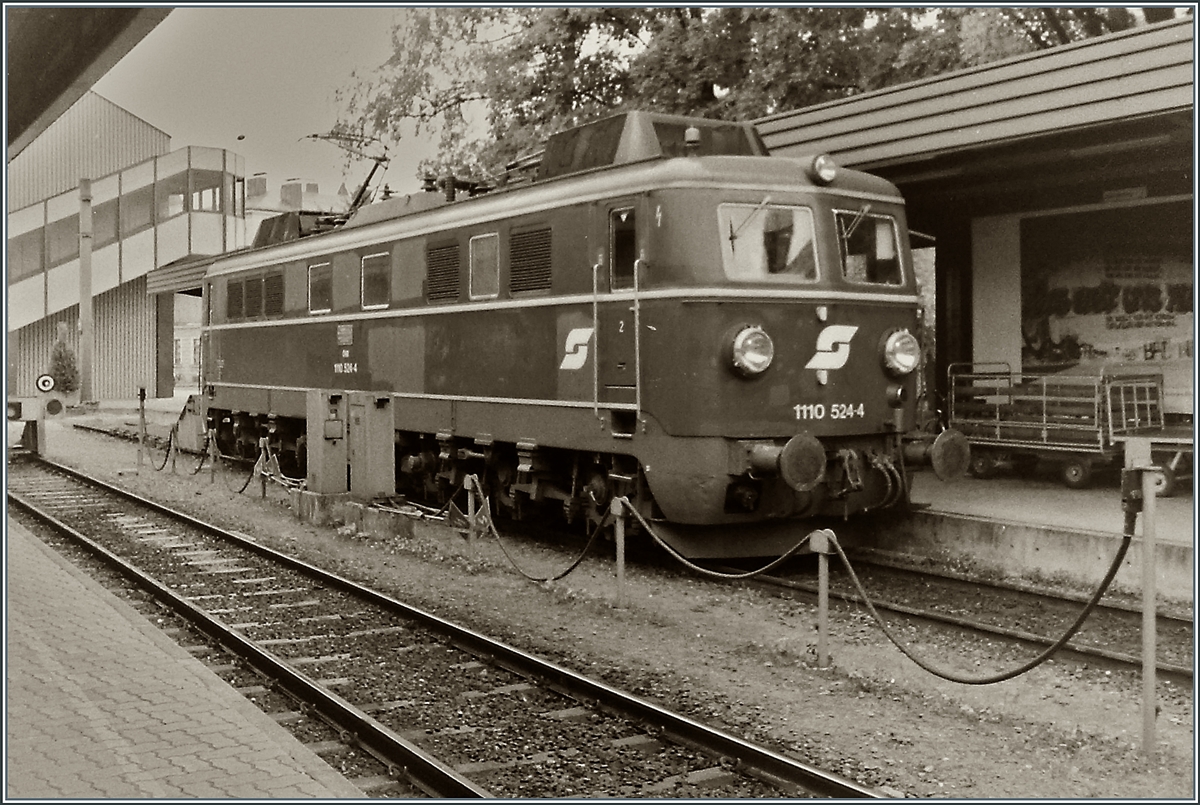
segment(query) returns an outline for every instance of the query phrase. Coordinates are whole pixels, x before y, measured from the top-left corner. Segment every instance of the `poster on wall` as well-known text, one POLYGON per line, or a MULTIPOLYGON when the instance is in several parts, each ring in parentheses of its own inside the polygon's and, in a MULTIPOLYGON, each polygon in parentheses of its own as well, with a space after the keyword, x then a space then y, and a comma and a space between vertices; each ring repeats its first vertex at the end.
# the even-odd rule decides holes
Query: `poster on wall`
MULTIPOLYGON (((1193 405, 1194 329, 1194 274, 1190 251, 1178 237, 1163 237, 1163 214, 1143 228, 1136 225, 1142 215, 1113 220, 1112 214, 1088 218, 1074 216, 1044 220, 1022 232, 1022 302, 1022 370, 1093 376, 1105 374, 1160 374, 1163 378, 1167 413, 1191 414, 1193 405)), ((1182 220, 1190 234, 1190 215, 1182 220)))

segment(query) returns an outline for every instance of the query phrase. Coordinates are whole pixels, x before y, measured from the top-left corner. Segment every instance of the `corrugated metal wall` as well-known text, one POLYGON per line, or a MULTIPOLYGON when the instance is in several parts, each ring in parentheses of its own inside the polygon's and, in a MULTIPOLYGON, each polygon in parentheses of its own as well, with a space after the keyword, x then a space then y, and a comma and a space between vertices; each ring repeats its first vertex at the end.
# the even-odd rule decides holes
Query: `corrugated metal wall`
MULTIPOLYGON (((155 386, 155 300, 146 292, 146 281, 143 277, 117 287, 95 298, 93 310, 95 323, 93 389, 92 398, 97 400, 136 399, 141 386, 153 397, 155 386)), ((19 342, 16 378, 10 378, 10 393, 25 397, 36 394, 34 383, 37 376, 49 370, 51 350, 59 338, 59 323, 66 323, 66 340, 78 357, 78 305, 16 331, 19 342)))
POLYGON ((170 151, 170 136, 90 90, 8 164, 8 212, 16 210, 78 187, 80 178, 99 178, 170 151))

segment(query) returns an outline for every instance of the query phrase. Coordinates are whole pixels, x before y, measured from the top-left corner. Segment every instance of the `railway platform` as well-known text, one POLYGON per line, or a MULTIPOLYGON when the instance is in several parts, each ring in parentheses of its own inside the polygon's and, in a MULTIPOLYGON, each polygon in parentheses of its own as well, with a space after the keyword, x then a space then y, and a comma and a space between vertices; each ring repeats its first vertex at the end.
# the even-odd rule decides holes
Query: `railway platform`
POLYGON ((127 604, 76 569, 11 518, 6 522, 6 716, 5 799, 248 798, 363 798, 364 794, 127 604))

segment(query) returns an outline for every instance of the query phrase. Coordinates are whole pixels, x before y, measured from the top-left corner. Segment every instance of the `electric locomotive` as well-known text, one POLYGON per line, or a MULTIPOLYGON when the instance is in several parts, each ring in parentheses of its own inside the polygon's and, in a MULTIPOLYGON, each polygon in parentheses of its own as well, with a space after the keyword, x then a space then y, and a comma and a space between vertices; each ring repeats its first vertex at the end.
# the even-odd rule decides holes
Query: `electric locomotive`
POLYGON ((370 394, 389 407, 395 492, 446 499, 467 472, 479 475, 497 513, 521 519, 551 510, 598 522, 614 496, 625 495, 671 545, 692 558, 769 554, 791 547, 805 533, 798 520, 821 515, 844 517, 909 501, 901 438, 914 425, 918 308, 902 197, 889 181, 836 166, 827 156, 799 159, 770 156, 752 125, 630 111, 559 133, 548 140, 530 180, 459 199, 452 179, 441 190, 368 204, 329 230, 214 260, 204 281, 208 315, 203 330, 206 407, 222 453, 253 455, 259 435, 267 432, 293 473, 306 474, 314 440, 329 437, 307 419, 326 414, 310 407, 311 391, 370 394))

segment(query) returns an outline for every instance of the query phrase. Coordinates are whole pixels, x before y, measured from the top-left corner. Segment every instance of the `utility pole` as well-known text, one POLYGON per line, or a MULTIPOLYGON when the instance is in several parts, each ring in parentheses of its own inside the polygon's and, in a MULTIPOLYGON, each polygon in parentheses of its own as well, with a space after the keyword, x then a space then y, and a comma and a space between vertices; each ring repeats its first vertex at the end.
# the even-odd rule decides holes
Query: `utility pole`
POLYGON ((93 235, 92 212, 92 192, 90 179, 81 179, 79 187, 80 201, 79 230, 79 377, 80 402, 91 401, 93 397, 93 374, 94 328, 92 286, 92 255, 93 235))

